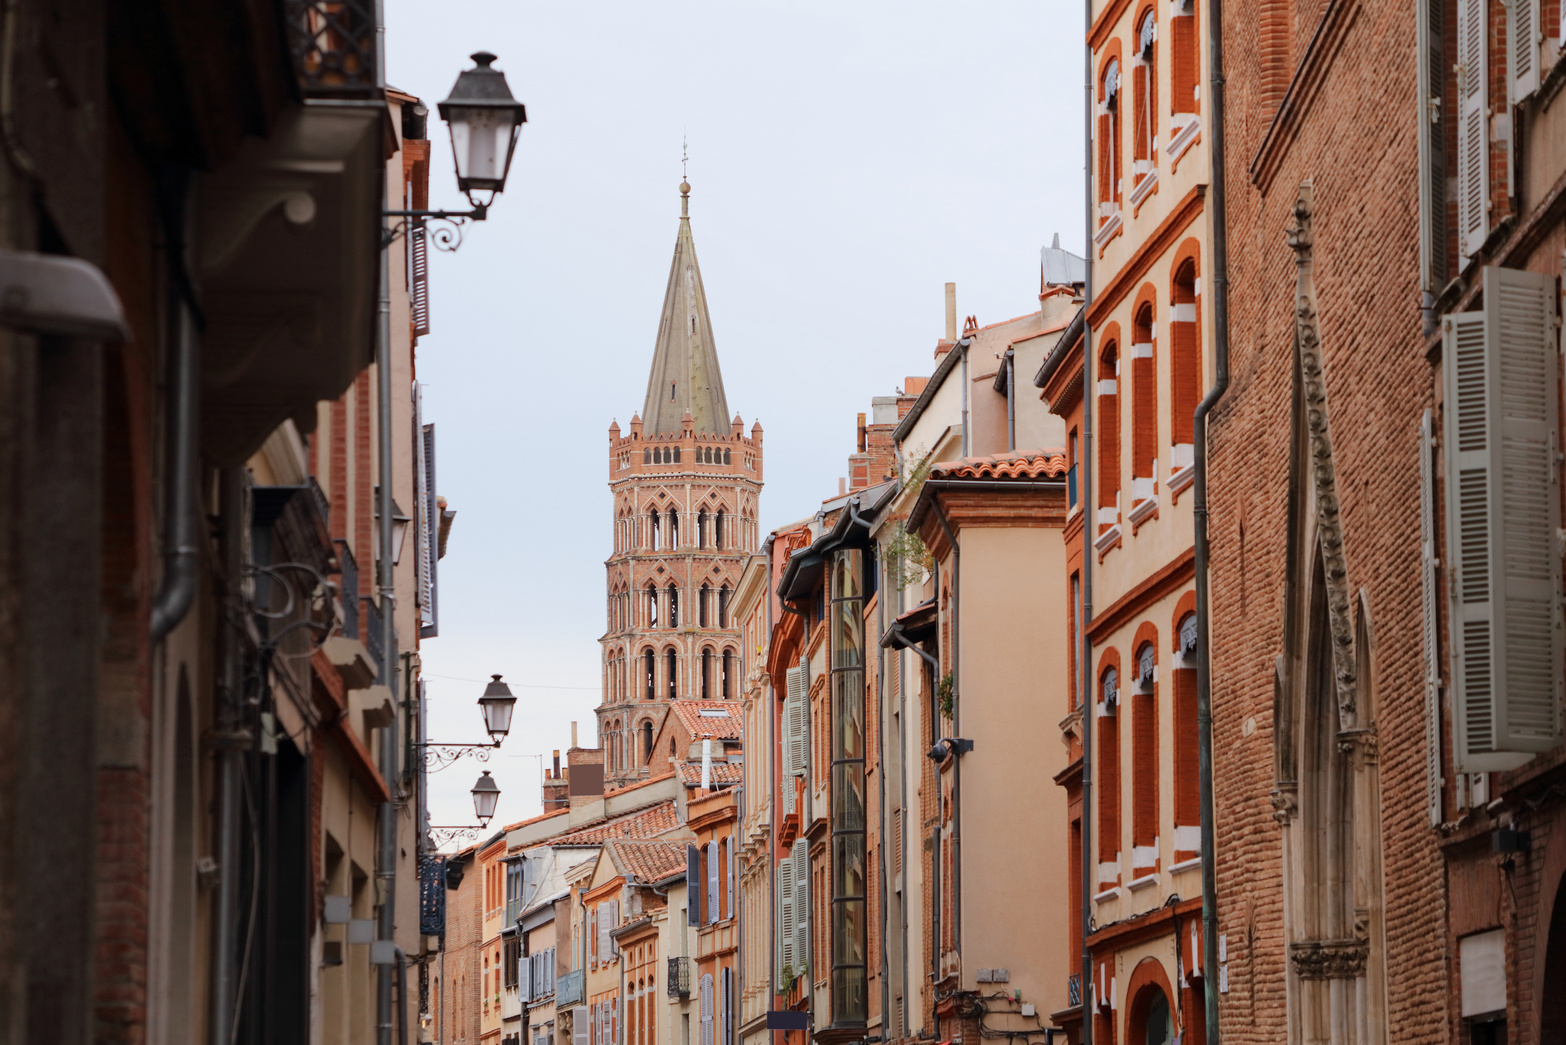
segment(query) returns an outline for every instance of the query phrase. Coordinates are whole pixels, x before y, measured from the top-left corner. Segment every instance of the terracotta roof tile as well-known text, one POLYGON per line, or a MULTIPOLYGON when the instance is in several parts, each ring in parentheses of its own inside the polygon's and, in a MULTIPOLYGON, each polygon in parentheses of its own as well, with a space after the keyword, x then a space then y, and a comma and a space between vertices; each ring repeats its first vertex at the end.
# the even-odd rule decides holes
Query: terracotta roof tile
MULTIPOLYGON (((714 762, 712 766, 712 782, 716 784, 739 784, 743 778, 743 766, 735 763, 714 762)), ((689 786, 700 786, 702 772, 700 763, 683 763, 678 766, 682 782, 689 786)))
POLYGON ((686 729, 694 738, 741 739, 743 730, 743 704, 737 701, 688 700, 671 702, 670 706, 686 729))
POLYGON ((1068 467, 1064 453, 1053 450, 1040 450, 962 458, 957 461, 938 464, 932 467, 930 474, 932 478, 1015 479, 1059 478, 1067 475, 1068 467))
POLYGON ((612 838, 649 839, 679 827, 678 813, 674 801, 664 801, 637 811, 588 825, 576 831, 547 839, 547 844, 557 846, 586 845, 601 843, 612 838))
POLYGON ((653 883, 661 881, 682 873, 686 866, 686 843, 655 840, 634 840, 616 839, 605 844, 611 851, 617 866, 639 881, 653 883))

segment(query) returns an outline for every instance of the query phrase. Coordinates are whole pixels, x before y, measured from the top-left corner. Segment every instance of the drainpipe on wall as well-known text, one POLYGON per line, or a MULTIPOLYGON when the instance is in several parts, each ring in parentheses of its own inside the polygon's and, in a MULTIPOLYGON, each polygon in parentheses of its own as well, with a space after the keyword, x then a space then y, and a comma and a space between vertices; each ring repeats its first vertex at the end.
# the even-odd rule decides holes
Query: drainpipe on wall
POLYGON ((1203 970, 1207 1044, 1219 1045, 1218 965, 1211 692, 1211 649, 1207 472, 1207 418, 1228 387, 1228 298, 1225 189, 1224 87, 1221 0, 1209 0, 1208 15, 1212 117, 1211 158, 1215 381, 1194 413, 1194 553, 1196 609, 1199 632, 1197 705, 1202 887, 1203 970))
POLYGON ((221 471, 220 511, 223 524, 224 587, 220 613, 226 618, 219 630, 221 637, 221 681, 212 738, 215 743, 215 844, 218 872, 211 931, 212 956, 209 983, 208 1041, 213 1045, 230 1045, 235 1025, 235 965, 237 934, 239 875, 239 837, 241 748, 239 711, 243 672, 240 662, 243 607, 241 594, 245 561, 243 539, 249 521, 244 468, 232 466, 221 471))
MULTIPOLYGON (((1097 529, 1097 513, 1092 492, 1094 374, 1092 326, 1085 320, 1093 300, 1094 204, 1094 82, 1092 46, 1087 43, 1084 50, 1084 199, 1085 267, 1082 312, 1084 318, 1082 340, 1082 416, 1079 466, 1082 479, 1079 504, 1084 515, 1082 531, 1081 602, 1077 610, 1080 638, 1078 665, 1082 739, 1080 820, 1081 862, 1080 926, 1082 937, 1079 1000, 1082 1023, 1082 1045, 1092 1045, 1094 1028, 1090 992, 1093 979, 1090 939, 1095 878, 1092 844, 1093 747, 1094 726, 1092 694, 1091 642, 1088 629, 1092 614, 1092 588, 1093 544, 1097 529)), ((1085 35, 1092 30, 1093 0, 1084 0, 1085 35)))
POLYGON ((957 344, 957 348, 961 353, 961 376, 962 388, 961 411, 963 431, 962 436, 962 454, 966 459, 970 454, 969 393, 968 353, 971 341, 969 337, 964 337, 957 344))
MULTIPOLYGON (((931 506, 952 549, 953 573, 951 589, 952 611, 951 645, 952 705, 952 727, 954 736, 961 736, 960 717, 960 547, 950 526, 937 494, 931 498, 931 506)), ((960 958, 962 950, 961 925, 962 891, 962 851, 960 785, 961 759, 955 750, 949 756, 953 759, 952 848, 954 947, 960 958)), ((964 344, 964 364, 966 373, 966 344, 964 344)), ((966 419, 963 439, 967 439, 966 419)))
POLYGON ((1015 420, 1015 382, 1014 349, 1008 347, 1005 358, 1005 363, 1007 374, 1007 452, 1015 452, 1016 443, 1015 420))

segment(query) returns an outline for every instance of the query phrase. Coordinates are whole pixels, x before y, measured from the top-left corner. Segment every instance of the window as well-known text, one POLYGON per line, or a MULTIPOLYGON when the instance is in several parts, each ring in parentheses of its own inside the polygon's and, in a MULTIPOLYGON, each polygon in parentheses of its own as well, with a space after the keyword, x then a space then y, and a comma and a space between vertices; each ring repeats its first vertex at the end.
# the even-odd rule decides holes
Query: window
POLYGON ((725 534, 724 535, 726 514, 724 510, 720 508, 716 513, 714 527, 714 547, 721 550, 724 546, 725 534))
POLYGON ((649 512, 649 538, 648 545, 652 550, 657 550, 660 545, 660 514, 655 508, 649 512))
POLYGON ((725 650, 722 654, 720 696, 727 701, 734 698, 732 680, 734 672, 734 652, 725 650))
POLYGON ((1151 300, 1146 300, 1137 309, 1133 326, 1132 363, 1132 448, 1133 504, 1154 496, 1157 459, 1157 428, 1158 396, 1155 355, 1154 308, 1151 300))
POLYGON ((1118 58, 1111 58, 1105 66, 1099 83, 1097 152, 1098 160, 1098 196, 1101 226, 1119 212, 1121 168, 1120 145, 1121 132, 1119 99, 1120 79, 1120 66, 1118 58))
POLYGON ((1200 850, 1199 832, 1200 816, 1198 770, 1197 684, 1194 655, 1197 644, 1197 619, 1195 613, 1186 613, 1179 622, 1177 632, 1178 652, 1172 673, 1173 751, 1174 785, 1173 803, 1174 837, 1174 860, 1178 862, 1196 857, 1200 850))
POLYGON ((649 763, 652 757, 653 737, 653 727, 651 721, 643 722, 641 729, 643 758, 644 763, 649 763))
POLYGON ((730 628, 729 613, 730 589, 726 582, 718 591, 718 628, 725 629, 730 628))
POLYGON ((1119 860, 1121 840, 1120 815, 1121 794, 1120 777, 1119 717, 1116 712, 1119 698, 1118 669, 1112 665, 1104 669, 1100 678, 1101 700, 1097 716, 1098 742, 1095 758, 1097 763, 1099 816, 1099 886, 1113 885, 1119 882, 1119 860))
POLYGON ((700 628, 705 629, 709 627, 708 608, 711 591, 709 584, 703 583, 699 591, 698 612, 698 624, 700 628))
POLYGON ((1176 0, 1171 10, 1171 89, 1170 112, 1174 116, 1183 118, 1173 121, 1172 133, 1178 133, 1189 121, 1189 116, 1199 113, 1199 35, 1195 0, 1176 0))
POLYGON ((669 701, 677 699, 677 683, 678 663, 676 649, 670 648, 665 653, 667 680, 667 692, 669 701))
MULTIPOLYGON (((865 1021, 868 1017, 867 959, 868 925, 867 914, 864 635, 863 609, 865 566, 864 553, 856 548, 835 552, 831 569, 830 678, 831 719, 830 762, 833 807, 831 815, 831 888, 818 894, 831 900, 831 953, 818 952, 819 960, 830 963, 832 1020, 835 1024, 865 1021)), ((824 973, 823 963, 814 967, 824 973)))
POLYGON ((1070 591, 1070 602, 1068 608, 1068 624, 1071 641, 1068 651, 1069 689, 1072 709, 1080 708, 1082 703, 1081 687, 1076 660, 1081 648, 1082 598, 1080 572, 1073 572, 1071 576, 1070 591))
POLYGON ((710 684, 712 663, 712 651, 709 647, 701 651, 700 666, 701 681, 700 686, 700 694, 702 699, 708 699, 712 696, 710 684))
POLYGON ((645 679, 645 695, 647 700, 653 700, 656 694, 655 687, 655 655, 652 649, 646 649, 643 655, 645 679))
POLYGON ((1135 58, 1133 62, 1134 122, 1134 161, 1133 184, 1139 183, 1155 166, 1157 146, 1157 101, 1158 73, 1156 55, 1157 23, 1155 10, 1150 8, 1145 11, 1137 30, 1135 58))
POLYGON ((1136 681, 1132 698, 1133 832, 1133 878, 1156 870, 1158 846, 1158 737, 1157 702, 1153 684, 1156 645, 1149 640, 1138 650, 1136 681))
POLYGON ((699 550, 706 548, 706 540, 708 516, 707 512, 703 509, 698 513, 697 522, 697 542, 699 550))
POLYGON ((644 448, 644 464, 652 464, 652 451, 650 447, 648 448, 644 448))
POLYGON ((655 628, 659 626, 659 597, 657 589, 650 582, 645 592, 646 616, 646 623, 649 628, 655 628))
POLYGON ((1101 354, 1099 368, 1099 418, 1100 455, 1098 480, 1099 500, 1099 533, 1119 523, 1120 460, 1120 446, 1118 384, 1119 367, 1118 346, 1114 340, 1108 340, 1101 354))
POLYGON ((1171 289, 1170 352, 1172 469, 1179 470, 1193 465, 1193 435, 1194 413, 1199 403, 1201 381, 1200 368, 1199 279, 1198 260, 1194 253, 1177 264, 1171 289))
POLYGON ((1079 479, 1079 441, 1077 429, 1071 429, 1068 440, 1068 474, 1067 479, 1068 511, 1076 509, 1079 493, 1078 483, 1079 479))
POLYGON ((668 627, 676 629, 679 625, 679 599, 677 587, 671 583, 667 589, 668 605, 668 627))

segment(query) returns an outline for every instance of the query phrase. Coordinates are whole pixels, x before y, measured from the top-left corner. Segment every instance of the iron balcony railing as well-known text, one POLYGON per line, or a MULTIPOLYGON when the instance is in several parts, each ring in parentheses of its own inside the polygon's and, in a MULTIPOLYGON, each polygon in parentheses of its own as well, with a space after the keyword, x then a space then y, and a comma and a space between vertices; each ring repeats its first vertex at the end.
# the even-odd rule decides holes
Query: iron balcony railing
POLYGON ((364 609, 363 620, 363 642, 377 671, 376 681, 382 684, 385 680, 385 653, 383 639, 382 615, 376 600, 366 596, 362 601, 364 609))
POLYGON ((445 931, 446 905, 446 860, 444 856, 426 854, 419 858, 420 901, 420 931, 422 935, 443 935, 445 931))
POLYGON ((1070 1006, 1080 1006, 1082 1001, 1081 994, 1081 973, 1073 973, 1068 978, 1068 1002, 1070 1006))
POLYGON ((342 624, 341 633, 345 638, 356 639, 360 638, 359 617, 359 578, 357 565, 351 549, 345 540, 334 541, 339 568, 339 594, 342 610, 342 624))
POLYGON ((687 997, 691 992, 690 984, 692 965, 691 957, 672 957, 668 959, 667 988, 668 996, 672 998, 687 997))
POLYGON ((307 97, 371 97, 377 90, 375 0, 284 0, 284 14, 288 47, 301 94, 307 97))
POLYGON ((583 970, 577 969, 557 978, 556 984, 556 1006, 582 1005, 585 1000, 585 975, 583 970))

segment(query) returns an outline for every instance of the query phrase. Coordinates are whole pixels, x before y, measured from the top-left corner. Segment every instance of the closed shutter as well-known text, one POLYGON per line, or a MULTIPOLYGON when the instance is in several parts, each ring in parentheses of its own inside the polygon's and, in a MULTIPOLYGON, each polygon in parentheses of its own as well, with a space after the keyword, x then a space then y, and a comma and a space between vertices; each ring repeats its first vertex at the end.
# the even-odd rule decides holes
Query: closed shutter
POLYGON ((575 1006, 570 1009, 572 1017, 572 1045, 590 1045, 590 1020, 589 1011, 586 1006, 575 1006))
POLYGON ((589 959, 594 962, 599 961, 599 921, 597 908, 593 908, 588 915, 588 925, 587 929, 589 945, 589 959))
POLYGON ((809 930, 810 918, 809 895, 809 880, 810 872, 808 842, 800 838, 793 845, 794 870, 793 874, 795 921, 794 925, 796 969, 802 977, 808 972, 811 958, 809 930))
POLYGON ((719 844, 715 840, 709 842, 705 848, 706 862, 706 912, 705 924, 714 924, 719 918, 719 844))
POLYGON ((1485 2, 1481 0, 1457 0, 1457 39, 1458 59, 1457 96, 1459 254, 1463 265, 1478 250, 1488 234, 1489 181, 1485 2))
POLYGON ((793 861, 792 854, 779 862, 776 868, 777 904, 776 935, 778 976, 783 979, 785 969, 793 971, 794 914, 793 861))
POLYGON ((418 219, 407 232, 408 252, 410 309, 413 332, 416 337, 428 334, 430 329, 428 274, 428 252, 427 230, 423 219, 418 219))
POLYGON ((1518 104, 1537 89, 1540 51, 1539 8, 1535 0, 1511 0, 1505 4, 1508 57, 1509 104, 1518 104))
POLYGON ((620 998, 618 994, 611 998, 608 1004, 609 1010, 609 1040, 608 1045, 618 1045, 619 1041, 620 1015, 620 998))
POLYGON ((1560 560, 1555 548, 1560 514, 1555 438, 1557 428, 1553 280, 1541 274, 1489 267, 1484 270, 1484 311, 1449 315, 1444 332, 1445 444, 1448 560, 1451 572, 1455 761, 1460 772, 1485 772, 1513 768, 1560 742, 1565 629, 1559 613, 1560 560))
POLYGON ((598 953, 600 962, 608 962, 611 957, 611 942, 609 934, 611 926, 609 914, 609 906, 607 902, 599 905, 597 909, 598 953))
POLYGON ((687 843, 686 888, 687 912, 686 922, 688 926, 700 926, 701 922, 700 914, 702 891, 700 886, 699 851, 695 845, 687 843))
POLYGON ((699 994, 700 1000, 700 1017, 701 1045, 714 1045, 713 1036, 713 978, 711 974, 703 974, 700 980, 699 994))
MULTIPOLYGON (((608 931, 610 932, 619 927, 621 921, 620 902, 617 898, 608 903, 609 912, 608 931)), ((608 936, 608 949, 611 957, 617 957, 619 953, 618 941, 612 936, 608 936)))
POLYGON ((725 865, 727 873, 727 916, 731 919, 735 917, 737 909, 736 902, 737 862, 735 858, 735 850, 734 839, 732 835, 725 837, 725 865))
POLYGON ((1419 476, 1420 480, 1422 629, 1425 675, 1424 697, 1427 792, 1427 809, 1431 825, 1438 826, 1443 822, 1440 711, 1440 672, 1437 597, 1438 590, 1434 500, 1434 430, 1431 410, 1426 409, 1421 418, 1419 430, 1419 476))
POLYGON ((731 1045, 731 1023, 732 1003, 733 971, 731 967, 724 967, 721 973, 721 989, 719 993, 719 1001, 721 1017, 719 1045, 731 1045))
MULTIPOLYGON (((518 967, 515 971, 520 1001, 525 1004, 533 998, 533 974, 536 958, 530 957, 525 959, 518 957, 514 959, 517 963, 518 967)), ((508 960, 512 960, 508 955, 508 960)))

